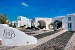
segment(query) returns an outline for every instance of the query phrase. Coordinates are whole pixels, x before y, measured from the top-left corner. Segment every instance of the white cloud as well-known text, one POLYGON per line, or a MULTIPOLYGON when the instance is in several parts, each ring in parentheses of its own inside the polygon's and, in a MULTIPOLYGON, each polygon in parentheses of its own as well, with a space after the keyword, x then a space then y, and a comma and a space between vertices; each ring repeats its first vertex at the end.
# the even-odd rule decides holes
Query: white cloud
POLYGON ((29 6, 29 5, 23 2, 20 3, 24 6, 29 6))

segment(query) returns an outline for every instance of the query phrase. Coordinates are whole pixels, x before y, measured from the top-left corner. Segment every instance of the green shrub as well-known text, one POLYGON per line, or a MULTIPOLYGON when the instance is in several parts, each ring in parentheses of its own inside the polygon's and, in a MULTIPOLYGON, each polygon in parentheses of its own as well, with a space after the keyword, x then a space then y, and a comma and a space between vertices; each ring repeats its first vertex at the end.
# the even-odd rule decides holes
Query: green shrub
POLYGON ((24 26, 20 26, 20 28, 24 28, 24 26))
POLYGON ((25 24, 24 26, 26 26, 25 24))
POLYGON ((26 25, 22 26, 20 26, 20 28, 24 28, 26 25))
POLYGON ((55 24, 51 22, 50 25, 53 26, 55 24))
POLYGON ((14 28, 16 28, 16 25, 11 26, 14 28))
POLYGON ((12 24, 9 24, 9 27, 12 27, 12 24))

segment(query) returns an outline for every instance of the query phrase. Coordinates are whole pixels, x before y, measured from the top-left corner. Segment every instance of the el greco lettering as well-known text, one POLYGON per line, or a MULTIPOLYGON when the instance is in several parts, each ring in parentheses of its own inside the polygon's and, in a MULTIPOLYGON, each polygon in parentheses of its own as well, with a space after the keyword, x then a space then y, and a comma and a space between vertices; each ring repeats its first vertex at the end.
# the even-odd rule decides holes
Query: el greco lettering
POLYGON ((15 37, 14 31, 10 29, 4 29, 4 32, 3 37, 5 37, 7 39, 11 39, 15 37))

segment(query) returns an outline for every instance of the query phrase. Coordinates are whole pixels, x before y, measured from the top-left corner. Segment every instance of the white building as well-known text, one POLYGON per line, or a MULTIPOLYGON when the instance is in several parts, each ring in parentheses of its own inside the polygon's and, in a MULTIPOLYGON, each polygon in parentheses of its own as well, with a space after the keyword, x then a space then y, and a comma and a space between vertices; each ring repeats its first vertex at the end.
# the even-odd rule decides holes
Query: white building
POLYGON ((56 20, 62 21, 62 19, 66 16, 57 16, 54 18, 52 18, 52 23, 56 20))
POLYGON ((31 27, 31 19, 29 19, 23 16, 19 16, 17 17, 16 26, 18 27, 26 25, 26 27, 31 27))
POLYGON ((31 22, 32 26, 33 26, 37 27, 38 25, 38 21, 44 21, 46 24, 46 30, 50 29, 49 28, 49 24, 52 22, 52 18, 43 18, 37 17, 33 19, 32 20, 32 24, 31 22))
POLYGON ((12 21, 13 22, 9 23, 13 25, 16 24, 16 21, 12 21))
POLYGON ((75 26, 74 28, 75 24, 75 14, 68 14, 65 16, 57 16, 54 18, 46 18, 36 17, 33 19, 32 20, 22 16, 18 16, 16 23, 16 26, 19 27, 25 25, 27 26, 25 27, 29 27, 33 26, 37 27, 39 25, 39 21, 44 21, 46 25, 46 30, 49 30, 51 28, 50 25, 52 22, 53 24, 55 20, 58 20, 62 22, 62 28, 66 28, 64 29, 75 31, 75 26))
POLYGON ((33 19, 32 20, 31 25, 37 27, 38 25, 38 21, 43 20, 46 24, 46 30, 50 30, 49 29, 54 27, 49 25, 52 23, 54 23, 55 20, 58 20, 62 22, 62 19, 66 16, 57 16, 54 18, 45 18, 37 17, 33 19))
POLYGON ((64 27, 66 29, 72 31, 70 30, 75 31, 75 14, 67 14, 62 20, 62 27, 64 27))

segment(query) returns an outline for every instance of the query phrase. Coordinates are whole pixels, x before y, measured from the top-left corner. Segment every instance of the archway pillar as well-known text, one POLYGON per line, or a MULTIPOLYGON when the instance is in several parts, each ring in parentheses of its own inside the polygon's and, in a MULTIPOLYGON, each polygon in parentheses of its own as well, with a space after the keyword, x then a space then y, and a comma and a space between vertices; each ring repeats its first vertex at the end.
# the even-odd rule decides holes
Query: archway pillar
POLYGON ((49 30, 49 26, 47 22, 46 25, 46 30, 49 30))

